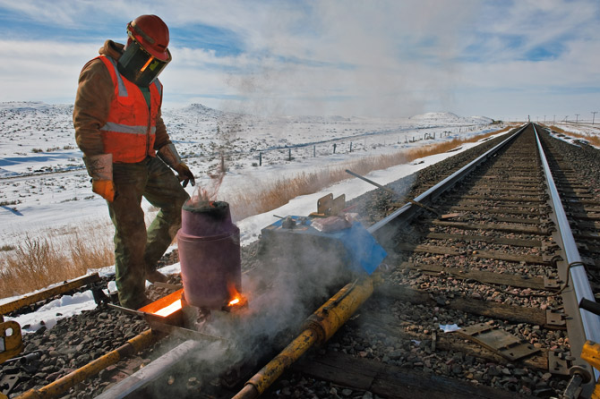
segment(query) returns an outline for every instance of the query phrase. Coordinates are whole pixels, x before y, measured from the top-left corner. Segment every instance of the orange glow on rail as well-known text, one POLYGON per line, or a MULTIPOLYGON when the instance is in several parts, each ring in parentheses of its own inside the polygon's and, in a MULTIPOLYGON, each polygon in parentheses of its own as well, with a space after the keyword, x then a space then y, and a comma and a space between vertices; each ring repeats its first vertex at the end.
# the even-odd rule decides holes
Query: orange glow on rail
POLYGON ((229 283, 231 284, 228 284, 228 290, 230 294, 230 298, 233 298, 229 301, 228 306, 230 307, 239 306, 243 306, 247 304, 247 300, 242 294, 238 292, 233 283, 229 283))
POLYGON ((165 318, 169 317, 173 315, 182 309, 184 305, 182 301, 183 288, 177 291, 172 293, 149 304, 139 309, 139 311, 161 317, 165 318))
POLYGON ((154 312, 155 315, 163 317, 166 317, 174 313, 182 308, 182 303, 181 299, 179 299, 168 306, 158 310, 158 311, 154 312))

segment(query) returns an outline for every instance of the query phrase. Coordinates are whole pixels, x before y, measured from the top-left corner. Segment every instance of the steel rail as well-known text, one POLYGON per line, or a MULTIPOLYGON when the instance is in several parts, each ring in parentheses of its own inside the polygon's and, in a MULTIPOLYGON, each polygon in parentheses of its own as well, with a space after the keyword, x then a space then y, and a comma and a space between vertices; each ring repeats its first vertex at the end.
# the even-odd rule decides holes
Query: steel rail
POLYGON ((39 389, 33 388, 20 395, 15 399, 50 399, 59 397, 77 384, 82 382, 88 378, 97 374, 109 366, 117 363, 124 358, 129 357, 133 355, 155 343, 165 335, 158 334, 149 329, 134 337, 118 348, 94 360, 82 367, 70 373, 39 389))
MULTIPOLYGON (((372 294, 376 277, 367 277, 358 285, 350 284, 346 286, 311 316, 313 323, 309 323, 304 331, 278 355, 249 380, 248 380, 242 389, 232 399, 254 399, 261 395, 283 372, 305 352, 317 342, 322 343, 327 341, 352 315, 372 294), (321 330, 320 339, 315 336, 317 330, 321 330), (337 307, 341 308, 335 312, 331 311, 337 307)), ((413 200, 416 202, 431 201, 446 191, 515 138, 527 127, 523 126, 504 141, 422 194, 413 200)), ((414 214, 409 211, 413 203, 409 202, 398 211, 367 229, 372 235, 378 232, 389 231, 388 228, 397 227, 393 222, 398 221, 407 222, 414 214)))
POLYGON ((188 340, 167 352, 156 360, 152 362, 106 390, 94 399, 123 399, 129 397, 142 397, 142 392, 153 382, 163 377, 168 373, 174 370, 180 375, 185 371, 176 369, 177 366, 181 364, 188 365, 192 363, 192 357, 198 353, 206 343, 202 341, 188 340))
MULTIPOLYGON (((587 277, 586 271, 577 247, 569 222, 562 204, 561 198, 555 183, 536 128, 532 123, 534 131, 550 197, 549 201, 553 209, 557 225, 557 233, 561 242, 567 268, 568 278, 572 285, 576 301, 570 304, 571 309, 567 309, 567 314, 579 324, 584 331, 569 329, 570 344, 579 359, 585 340, 600 342, 600 317, 584 309, 579 309, 578 305, 583 298, 595 302, 595 298, 587 277), (570 337, 583 333, 583 337, 575 340, 570 337)), ((593 369, 596 377, 594 381, 598 380, 600 374, 598 370, 593 369)), ((584 361, 582 365, 588 365, 584 361)))
POLYGON ((97 272, 89 275, 84 276, 74 279, 65 281, 62 283, 51 288, 48 288, 36 293, 28 295, 18 299, 0 305, 0 314, 6 314, 20 309, 25 306, 33 304, 42 300, 50 298, 54 296, 68 292, 80 287, 94 283, 101 280, 97 272))
MULTIPOLYGON (((513 133, 505 140, 457 171, 415 198, 414 201, 423 204, 430 205, 434 200, 454 186, 458 182, 463 179, 471 172, 508 144, 524 131, 527 125, 523 125, 513 133)), ((392 226, 396 227, 395 225, 399 222, 404 223, 410 221, 416 214, 418 210, 412 203, 408 202, 398 210, 368 228, 368 231, 377 238, 377 239, 384 247, 388 238, 383 231, 392 226)))

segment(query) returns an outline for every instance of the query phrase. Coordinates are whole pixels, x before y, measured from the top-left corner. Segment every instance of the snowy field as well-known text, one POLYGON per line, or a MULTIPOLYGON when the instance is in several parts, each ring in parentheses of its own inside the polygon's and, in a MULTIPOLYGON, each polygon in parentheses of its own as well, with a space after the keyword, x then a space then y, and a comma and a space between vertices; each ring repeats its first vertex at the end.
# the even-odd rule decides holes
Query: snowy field
MULTIPOLYGON (((197 187, 205 187, 211 181, 207 173, 216 170, 223 154, 227 172, 217 198, 225 201, 241 192, 252 193, 280 178, 294 177, 304 172, 318 172, 346 161, 396 152, 436 142, 479 135, 505 127, 500 124, 491 125, 492 120, 484 117, 462 117, 449 113, 430 113, 402 119, 381 119, 329 117, 260 118, 245 115, 226 113, 195 104, 182 109, 167 109, 163 111, 168 131, 178 150, 198 179, 196 187, 186 187, 191 196, 197 187)), ((88 175, 83 166, 82 155, 75 143, 72 122, 72 106, 27 102, 0 103, 0 247, 17 246, 27 238, 33 239, 66 235, 74 229, 103 229, 112 236, 106 205, 102 198, 92 193, 88 175)), ((375 172, 370 176, 383 185, 455 153, 436 156, 419 165, 400 165, 393 173, 375 172)), ((345 194, 349 200, 374 187, 357 179, 350 179, 328 190, 335 195, 345 194)), ((245 244, 255 239, 262 223, 270 224, 272 220, 263 216, 237 222, 242 229, 242 239, 245 244)), ((565 130, 590 135, 600 134, 598 126, 559 124, 565 130)), ((314 211, 319 193, 302 200, 310 202, 308 213, 314 211)), ((144 202, 143 207, 150 212, 150 205, 144 202)))
MULTIPOLYGON (((566 123, 562 122, 560 123, 552 124, 548 124, 548 126, 556 126, 564 131, 564 133, 552 133, 552 136, 560 140, 570 143, 570 144, 578 146, 577 141, 586 141, 582 137, 574 136, 569 136, 569 133, 573 133, 576 135, 592 137, 600 137, 600 124, 582 123, 578 124, 572 123, 566 123)), ((600 150, 600 147, 594 145, 588 141, 588 144, 592 145, 600 150)))
MULTIPOLYGON (((210 180, 206 172, 217 169, 222 153, 225 158, 227 172, 217 199, 227 201, 229 196, 239 192, 254 192, 275 179, 294 176, 304 172, 319 171, 325 167, 353 159, 394 152, 439 141, 481 134, 503 126, 490 125, 491 120, 483 117, 464 118, 448 113, 433 113, 395 120, 331 117, 261 118, 225 113, 196 104, 182 109, 163 110, 168 131, 178 150, 197 178, 197 187, 206 186, 210 180)), ((1 246, 16 246, 26 238, 55 237, 65 234, 75 228, 105 229, 111 234, 106 204, 102 198, 92 193, 88 175, 83 166, 82 155, 75 143, 72 122, 72 106, 29 102, 25 103, 0 103, 0 227, 1 246)), ((187 190, 192 195, 195 188, 188 186, 187 190)), ((243 240, 256 235, 248 232, 243 240)), ((310 213, 317 206, 315 198, 310 213)))

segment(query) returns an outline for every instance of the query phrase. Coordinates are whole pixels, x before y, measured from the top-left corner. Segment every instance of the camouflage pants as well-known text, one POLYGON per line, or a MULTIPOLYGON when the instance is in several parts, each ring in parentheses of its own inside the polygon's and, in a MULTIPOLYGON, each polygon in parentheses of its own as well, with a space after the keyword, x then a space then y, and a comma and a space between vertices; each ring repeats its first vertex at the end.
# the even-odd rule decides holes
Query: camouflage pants
POLYGON ((113 178, 116 195, 114 202, 108 203, 110 216, 115 227, 115 253, 116 283, 119 292, 119 299, 122 306, 130 308, 139 308, 145 299, 145 273, 155 270, 157 263, 171 243, 181 225, 181 207, 189 197, 170 168, 158 158, 148 157, 142 162, 130 164, 120 163, 113 164, 113 178), (146 198, 150 204, 160 209, 156 217, 146 231, 143 208, 141 206, 142 196, 146 198))

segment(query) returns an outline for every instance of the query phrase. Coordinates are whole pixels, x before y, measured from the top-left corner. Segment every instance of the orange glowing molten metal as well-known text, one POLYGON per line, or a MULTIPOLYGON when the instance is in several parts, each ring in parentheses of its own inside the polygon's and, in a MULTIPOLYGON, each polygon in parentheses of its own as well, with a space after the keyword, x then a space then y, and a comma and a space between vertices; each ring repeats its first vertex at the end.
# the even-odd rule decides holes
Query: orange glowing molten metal
POLYGON ((138 310, 143 312, 150 313, 154 315, 166 318, 174 314, 183 308, 182 298, 183 290, 184 289, 180 289, 138 310))
POLYGON ((233 298, 228 302, 228 307, 241 307, 246 305, 248 301, 246 300, 248 299, 238 292, 233 283, 229 283, 231 284, 228 284, 228 289, 230 294, 230 298, 233 298))
POLYGON ((166 317, 172 314, 182 308, 182 304, 181 299, 180 299, 169 305, 166 307, 154 312, 155 315, 163 317, 166 317))

